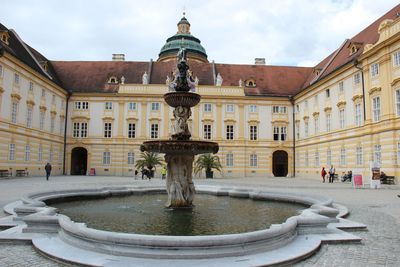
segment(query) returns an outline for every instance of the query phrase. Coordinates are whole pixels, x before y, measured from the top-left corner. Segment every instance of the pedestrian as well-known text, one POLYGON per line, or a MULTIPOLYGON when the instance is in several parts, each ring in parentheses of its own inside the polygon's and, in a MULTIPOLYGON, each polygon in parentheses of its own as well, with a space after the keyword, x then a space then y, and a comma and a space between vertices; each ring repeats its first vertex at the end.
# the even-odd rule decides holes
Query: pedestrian
POLYGON ((49 180, 49 177, 51 173, 52 167, 50 163, 48 161, 47 164, 45 166, 46 176, 46 180, 49 180))
POLYGON ((323 183, 325 183, 325 178, 327 173, 326 172, 325 168, 323 166, 322 169, 321 174, 323 183))
POLYGON ((136 168, 134 174, 135 180, 137 180, 138 172, 138 171, 136 168))
POLYGON ((146 173, 146 171, 143 167, 141 170, 142 177, 142 181, 143 180, 146 173))
POLYGON ((329 183, 333 183, 335 172, 335 168, 333 166, 332 164, 329 170, 329 183))
POLYGON ((163 166, 160 172, 161 172, 162 178, 161 176, 162 180, 166 178, 167 170, 165 167, 166 166, 163 166))

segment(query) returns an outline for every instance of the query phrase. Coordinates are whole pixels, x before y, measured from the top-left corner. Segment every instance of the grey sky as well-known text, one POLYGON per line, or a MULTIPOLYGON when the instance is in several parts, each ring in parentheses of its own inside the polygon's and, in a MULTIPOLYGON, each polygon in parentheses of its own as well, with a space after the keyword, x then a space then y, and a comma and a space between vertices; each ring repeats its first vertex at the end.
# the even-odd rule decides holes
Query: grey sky
POLYGON ((166 39, 177 32, 176 24, 182 16, 182 10, 185 6, 187 18, 191 24, 191 33, 200 39, 207 52, 209 59, 221 63, 253 64, 255 57, 266 57, 267 64, 313 66, 337 48, 346 38, 350 38, 399 3, 399 0, 275 0, 228 0, 198 1, 172 0, 143 1, 125 0, 102 1, 86 0, 1 0, 0 22, 16 31, 24 41, 52 60, 110 60, 112 53, 126 53, 126 60, 137 61, 147 61, 151 58, 158 59, 158 54, 166 39))

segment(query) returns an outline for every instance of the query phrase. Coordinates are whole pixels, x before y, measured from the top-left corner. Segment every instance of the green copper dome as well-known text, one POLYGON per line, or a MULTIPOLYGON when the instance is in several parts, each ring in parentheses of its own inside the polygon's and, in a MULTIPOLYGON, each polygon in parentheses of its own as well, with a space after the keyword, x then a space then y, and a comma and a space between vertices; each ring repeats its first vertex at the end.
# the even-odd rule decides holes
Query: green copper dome
POLYGON ((159 59, 170 58, 176 56, 178 52, 181 48, 185 48, 188 53, 188 57, 193 56, 203 61, 208 61, 206 52, 199 39, 190 34, 190 24, 184 16, 178 23, 178 33, 171 37, 167 39, 166 43, 161 49, 159 55, 159 59))

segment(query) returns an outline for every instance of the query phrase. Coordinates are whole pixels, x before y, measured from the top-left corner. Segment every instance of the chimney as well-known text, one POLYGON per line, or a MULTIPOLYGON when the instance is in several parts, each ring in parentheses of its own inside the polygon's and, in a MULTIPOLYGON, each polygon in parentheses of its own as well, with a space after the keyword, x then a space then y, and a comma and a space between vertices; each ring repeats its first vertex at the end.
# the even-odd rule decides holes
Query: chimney
POLYGON ((125 55, 123 54, 112 54, 112 61, 125 61, 125 55))
POLYGON ((265 65, 266 64, 265 59, 266 58, 255 58, 255 65, 265 65))

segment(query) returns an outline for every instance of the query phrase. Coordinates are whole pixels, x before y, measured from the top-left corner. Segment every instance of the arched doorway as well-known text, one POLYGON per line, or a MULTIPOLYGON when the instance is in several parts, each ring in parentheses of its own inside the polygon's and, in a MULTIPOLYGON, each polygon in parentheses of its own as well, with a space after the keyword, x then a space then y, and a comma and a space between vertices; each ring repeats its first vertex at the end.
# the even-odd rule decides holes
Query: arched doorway
POLYGON ((73 149, 72 148, 71 157, 71 175, 86 175, 87 169, 87 151, 85 148, 81 147, 77 147, 73 149))
POLYGON ((279 150, 273 153, 273 173, 275 177, 283 177, 287 176, 288 172, 288 156, 287 152, 279 150))

